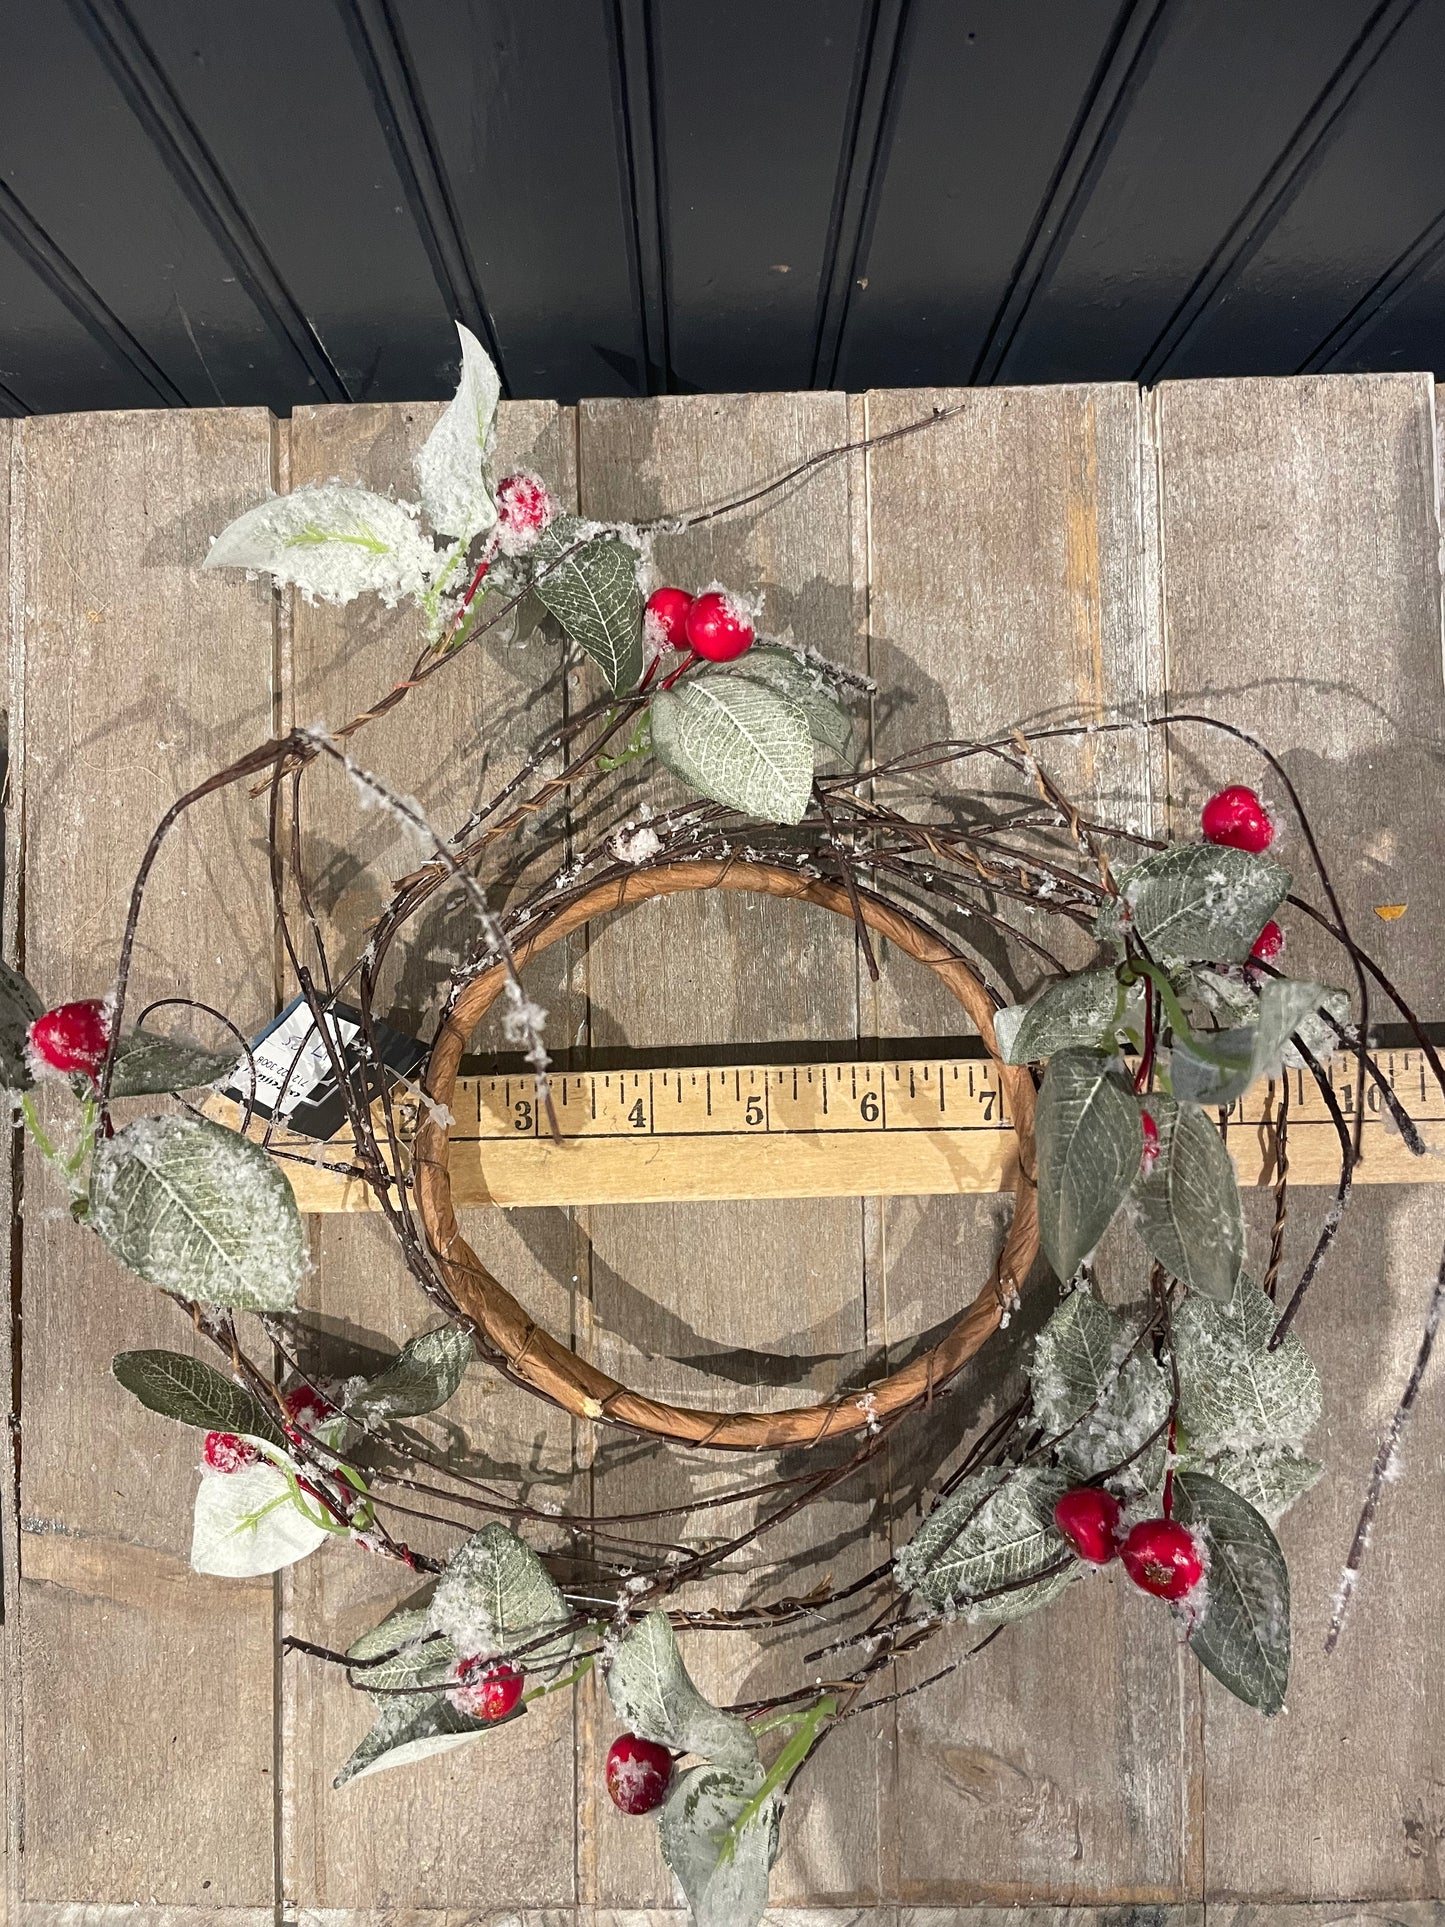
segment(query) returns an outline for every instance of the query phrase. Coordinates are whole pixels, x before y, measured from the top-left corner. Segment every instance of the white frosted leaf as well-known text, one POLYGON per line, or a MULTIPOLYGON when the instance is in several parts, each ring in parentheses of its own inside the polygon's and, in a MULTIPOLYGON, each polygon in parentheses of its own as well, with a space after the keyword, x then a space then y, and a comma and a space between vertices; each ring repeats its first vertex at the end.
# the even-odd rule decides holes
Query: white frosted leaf
POLYGON ((1256 1283, 1242 1273, 1228 1304, 1189 1295, 1171 1321, 1180 1383, 1179 1417, 1193 1451, 1204 1454, 1259 1447, 1273 1449, 1301 1445, 1322 1414, 1322 1394, 1318 1370, 1292 1332, 1272 1351, 1267 1348, 1277 1317, 1277 1310, 1256 1283))
POLYGON ((213 1052, 181 1039, 175 1039, 137 1028, 123 1037, 117 1049, 110 1089, 111 1097, 137 1096, 195 1089, 210 1084, 234 1070, 235 1052, 213 1052))
POLYGON ((288 1311, 294 1304, 306 1261, 301 1221, 291 1187, 278 1165, 256 1144, 212 1122, 184 1115, 143 1118, 98 1145, 93 1161, 88 1222, 121 1262, 156 1286, 186 1298, 246 1310, 288 1311))
MULTIPOLYGON (((458 1657, 452 1643, 444 1635, 428 1632, 429 1610, 425 1607, 399 1609, 348 1647, 346 1656, 357 1663, 356 1682, 369 1690, 446 1684, 452 1674, 458 1657)), ((413 1696, 413 1705, 422 1704, 421 1696, 413 1696)))
POLYGON ((1290 1590, 1285 1560, 1269 1524, 1242 1496, 1205 1474, 1185 1470, 1175 1479, 1175 1518, 1206 1544, 1209 1561, 1204 1614, 1190 1633, 1189 1643, 1199 1661, 1239 1699, 1269 1716, 1283 1709, 1290 1666, 1290 1590))
POLYGON ((1015 1620, 1056 1598, 1077 1574, 1077 1562, 1053 1521, 1053 1506, 1069 1485, 1068 1477, 1045 1467, 994 1467, 966 1478, 926 1519, 895 1561, 896 1582, 938 1609, 955 1608, 969 1621, 989 1623, 1015 1620))
POLYGON ((1156 960, 1244 962, 1262 929, 1290 889, 1290 873, 1267 856, 1209 843, 1180 843, 1153 854, 1120 877, 1120 913, 1156 960))
POLYGON ((1004 1061, 1017 1066, 1045 1060, 1062 1049, 1100 1044, 1108 1036, 1119 1001, 1119 985, 1113 967, 1102 967, 1072 974, 1049 984, 1025 1006, 1008 1006, 995 1017, 995 1033, 1004 1061))
POLYGON ((1035 1416, 1063 1461, 1088 1476, 1097 1476, 1133 1458, 1124 1478, 1136 1485, 1153 1486, 1163 1469, 1163 1442, 1136 1460, 1132 1457, 1168 1420, 1170 1385, 1146 1343, 1136 1346, 1141 1318, 1101 1304, 1089 1291, 1074 1290, 1045 1324, 1036 1341, 1030 1376, 1035 1416))
POLYGON ((1255 1023, 1227 1031, 1192 1034, 1188 1039, 1175 1038, 1170 1060, 1171 1093, 1180 1101, 1227 1107, 1258 1081, 1278 1075, 1292 1036, 1323 1004, 1327 1009, 1341 994, 1315 983, 1285 978, 1267 979, 1258 999, 1255 1023))
POLYGON ((416 463, 423 505, 436 533, 469 543, 476 535, 490 530, 497 520, 489 473, 490 447, 500 387, 497 371, 477 338, 458 323, 462 360, 458 389, 417 456, 416 463))
POLYGON ((551 522, 533 549, 534 595, 599 668, 611 689, 620 693, 635 686, 643 668, 643 599, 637 579, 637 555, 620 537, 604 533, 587 536, 585 523, 566 515, 551 522))
POLYGON ((1139 1169, 1143 1146, 1139 1106, 1116 1061, 1091 1050, 1059 1050, 1051 1059, 1041 1085, 1035 1117, 1040 1235, 1045 1255, 1060 1280, 1068 1280, 1097 1244, 1115 1215, 1139 1169))
POLYGON ((757 1761, 757 1744, 745 1722, 712 1706, 696 1688, 682 1660, 666 1613, 653 1611, 632 1628, 607 1667, 606 1684, 614 1708, 630 1730, 678 1752, 693 1753, 719 1765, 747 1765, 757 1761))
POLYGON ((728 675, 698 675, 655 697, 651 706, 653 748, 664 765, 704 796, 746 814, 779 823, 797 823, 806 811, 812 790, 815 751, 806 716, 794 701, 761 684, 728 675))
POLYGON ((248 1577, 270 1573, 301 1560, 333 1535, 324 1527, 313 1523, 293 1501, 286 1476, 271 1463, 261 1463, 232 1474, 205 1473, 200 1480, 194 1505, 191 1565, 197 1572, 228 1577, 248 1577))
POLYGON ((663 1857, 686 1897, 695 1927, 756 1927, 767 1905, 769 1872, 778 1851, 781 1803, 774 1792, 733 1840, 727 1854, 722 1851, 731 1829, 763 1783, 762 1767, 726 1768, 710 1765, 693 1768, 677 1777, 659 1814, 659 1837, 663 1857))
POLYGON ((794 702, 802 710, 816 746, 830 750, 840 759, 849 757, 852 745, 853 724, 838 696, 836 688, 821 669, 793 651, 779 645, 755 644, 728 672, 734 676, 762 683, 794 702))
MULTIPOLYGON (((463 1657, 489 1657, 514 1651, 572 1616, 566 1601, 531 1547, 498 1523, 490 1523, 471 1536, 453 1555, 437 1584, 430 1611, 431 1627, 446 1634, 463 1657)), ((525 1672, 544 1678, 561 1673, 571 1653, 575 1636, 566 1631, 522 1655, 517 1662, 525 1672)))
POLYGON ((1291 1450, 1273 1453, 1256 1449, 1221 1453, 1201 1468, 1245 1499, 1274 1528, 1292 1504, 1310 1490, 1323 1474, 1324 1468, 1319 1462, 1291 1450))
POLYGON ((1245 1239, 1242 1209, 1233 1163, 1218 1131, 1199 1108, 1178 1105, 1168 1097, 1157 1093, 1144 1100, 1158 1132, 1158 1155, 1148 1176, 1140 1175, 1134 1186, 1137 1228, 1144 1245, 1169 1273, 1205 1296, 1228 1302, 1243 1264, 1245 1239))
POLYGON ((383 1698, 378 1704, 376 1721, 332 1782, 336 1789, 376 1772, 413 1764, 471 1743, 505 1722, 483 1723, 461 1713, 442 1696, 434 1699, 405 1695, 383 1698))
POLYGON ((296 586, 307 596, 343 605, 364 592, 375 592, 391 607, 403 597, 421 594, 436 553, 406 510, 393 501, 357 486, 330 483, 299 488, 262 504, 230 523, 213 544, 203 565, 206 569, 232 567, 271 573, 278 581, 296 586))
POLYGON ((462 1325, 446 1325, 412 1338, 388 1368, 369 1382, 363 1391, 349 1402, 348 1411, 358 1422, 366 1424, 421 1415, 437 1410, 454 1395, 474 1354, 472 1335, 462 1325))

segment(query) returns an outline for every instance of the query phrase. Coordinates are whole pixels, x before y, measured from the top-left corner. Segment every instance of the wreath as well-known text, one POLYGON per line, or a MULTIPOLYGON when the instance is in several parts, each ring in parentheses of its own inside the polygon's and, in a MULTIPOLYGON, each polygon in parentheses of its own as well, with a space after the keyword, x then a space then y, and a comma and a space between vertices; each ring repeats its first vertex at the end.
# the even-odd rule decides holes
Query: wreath
MULTIPOLYGON (((221 1576, 271 1573, 336 1538, 407 1568, 421 1591, 343 1651, 292 1638, 296 1662, 335 1665, 372 1704, 373 1722, 335 1784, 475 1743, 597 1668, 623 1730, 606 1757, 607 1788, 623 1814, 655 1813, 661 1850, 700 1926, 761 1915, 787 1791, 826 1733, 956 1669, 1003 1630, 1116 1560, 1230 1692, 1268 1716, 1284 1706, 1290 1659, 1289 1577, 1273 1526, 1322 1470, 1305 1449, 1322 1410, 1319 1377, 1293 1328, 1348 1203, 1365 1105, 1345 1117, 1326 1066, 1347 1051, 1413 1152, 1427 1147, 1371 1048, 1371 995, 1395 1004, 1443 1090, 1441 1060, 1384 973, 1353 939, 1318 842, 1282 765, 1245 733, 1197 714, 1075 723, 937 743, 858 766, 851 710, 874 686, 762 627, 762 610, 720 583, 692 592, 655 582, 652 537, 758 504, 849 444, 734 498, 639 528, 561 514, 540 477, 491 471, 497 375, 465 329, 460 386, 417 458, 420 506, 335 482, 264 501, 223 530, 203 566, 265 572, 308 597, 414 602, 425 634, 409 673, 344 727, 295 729, 264 742, 175 801, 139 865, 110 992, 50 1009, 21 975, 0 965, 0 1069, 22 1122, 67 1193, 76 1224, 177 1305, 219 1360, 154 1349, 120 1353, 114 1375, 146 1406, 203 1434, 191 1563, 221 1576), (991 1277, 962 1288, 955 1322, 930 1349, 829 1399, 771 1412, 710 1412, 642 1396, 543 1329, 462 1238, 448 1185, 450 1105, 462 1056, 492 1006, 550 1115, 545 1018, 524 980, 532 958, 583 923, 645 900, 704 890, 758 892, 848 917, 875 978, 880 941, 939 976, 998 1068, 1016 1141, 1011 1214, 991 1277), (216 1039, 197 1044, 145 1009, 128 1025, 130 963, 151 864, 178 818, 226 786, 249 782, 264 811, 275 912, 303 1016, 284 1068, 267 1082, 236 1015, 192 1005, 216 1039), (674 1514, 555 1513, 459 1471, 417 1422, 444 1407, 474 1364, 662 1451, 806 1447, 793 1468, 711 1497, 680 1544, 674 1514), (325 1343, 298 1308, 307 1254, 278 1124, 305 1059, 320 1056, 336 1083, 346 1123, 316 1155, 367 1186, 438 1321, 369 1375, 327 1377, 300 1365, 325 1343), (594 690, 460 826, 442 826, 352 754, 365 725, 471 655, 487 635, 584 667, 594 690), (1095 731, 1188 724, 1219 729, 1263 765, 1277 810, 1240 782, 1210 798, 1197 839, 1159 843, 1099 819, 1049 775, 1050 747, 1095 731), (782 1577, 739 1606, 707 1597, 725 1563, 853 1478, 903 1426, 931 1429, 940 1474, 918 1524, 894 1517, 896 1556, 869 1565, 863 1535, 834 1551, 839 1573, 800 1595, 782 1577), (307 772, 332 763, 416 837, 419 857, 352 958, 328 954, 293 825, 307 772), (471 951, 449 985, 415 1099, 388 1056, 377 988, 392 948, 442 892, 470 911, 471 951), (1291 1075, 1317 1086, 1340 1141, 1340 1180, 1301 1275, 1283 1278, 1291 1075), (749 1704, 713 1706, 690 1677, 678 1640, 722 1628, 801 1629, 806 1647, 791 1687, 749 1704), (950 1385, 1028 1290, 1039 1305, 1025 1388, 992 1424, 966 1438, 950 1385), (1274 1227, 1263 1264, 1251 1262, 1239 1189, 1219 1119, 1261 1081, 1272 1092, 1274 1227), (508 884, 517 841, 586 790, 603 828, 575 838, 541 886, 508 884), (1345 988, 1286 976, 1280 916, 1312 920, 1338 944, 1345 988), (1008 1004, 980 954, 980 935, 1025 946, 1046 974, 1031 1002, 1008 1004), (669 807, 625 810, 623 770, 650 756, 680 783, 669 807), (398 1536, 418 1510, 460 1535, 443 1561, 398 1536), (121 1122, 117 1101, 166 1093, 172 1107, 121 1122), (707 1530, 733 1498, 755 1508, 741 1533, 707 1530), (223 1117, 205 1087, 231 1084, 243 1101, 223 1117), (37 1102, 42 1079, 69 1092, 69 1111, 37 1102), (1280 844, 1299 851, 1303 882, 1277 859, 1280 844)), ((1416 1362, 1377 1460, 1329 1630, 1333 1645, 1427 1360, 1445 1285, 1443 1270, 1416 1362)), ((949 410, 890 435, 927 432, 949 410)))

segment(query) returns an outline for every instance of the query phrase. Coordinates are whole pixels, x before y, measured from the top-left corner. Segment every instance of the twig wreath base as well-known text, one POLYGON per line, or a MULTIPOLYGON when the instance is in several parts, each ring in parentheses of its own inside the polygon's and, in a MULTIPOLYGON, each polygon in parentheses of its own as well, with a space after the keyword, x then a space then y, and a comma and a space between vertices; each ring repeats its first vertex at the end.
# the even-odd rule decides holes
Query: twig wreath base
POLYGON ((1017 1144, 1012 1219, 991 1279, 936 1347, 858 1393, 770 1412, 682 1408, 633 1391, 545 1332, 481 1262, 460 1231, 451 1200, 448 1115, 465 1046, 508 980, 501 964, 465 982, 450 998, 429 1061, 426 1088, 434 1104, 417 1135, 413 1160, 417 1207, 430 1247, 454 1300, 504 1358, 514 1376, 575 1416, 625 1425, 650 1436, 688 1445, 740 1450, 812 1445, 878 1424, 880 1420, 929 1400, 985 1344, 1020 1291, 1038 1253, 1038 1220, 1033 1168, 1034 1085, 1027 1069, 1010 1066, 999 1056, 993 1028, 994 1001, 967 962, 918 920, 860 887, 856 902, 842 886, 770 865, 721 860, 671 863, 602 883, 574 899, 515 947, 518 966, 593 918, 658 898, 709 890, 751 893, 813 904, 853 920, 859 915, 870 930, 933 971, 963 1008, 997 1067, 1017 1144))

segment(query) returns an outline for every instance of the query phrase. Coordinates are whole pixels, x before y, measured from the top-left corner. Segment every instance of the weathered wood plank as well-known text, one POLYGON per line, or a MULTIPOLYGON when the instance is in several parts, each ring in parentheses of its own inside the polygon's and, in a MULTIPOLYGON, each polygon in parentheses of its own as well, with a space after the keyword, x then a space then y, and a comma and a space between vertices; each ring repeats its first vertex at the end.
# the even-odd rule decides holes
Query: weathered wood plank
MULTIPOLYGON (((630 1383, 702 1402, 783 1404, 820 1394, 859 1369, 865 1346, 861 1212, 856 1202, 753 1203, 601 1207, 590 1211, 593 1356, 630 1383)), ((592 928, 588 960, 592 1044, 667 1047, 835 1037, 850 1055, 858 1032, 853 932, 819 913, 743 897, 690 898, 646 907, 592 928)), ((839 395, 671 398, 645 403, 583 403, 579 412, 584 511, 636 519, 728 496, 847 439, 847 404, 839 395)), ((657 543, 661 577, 695 589, 714 579, 765 600, 763 627, 857 664, 854 477, 841 461, 746 511, 657 543)), ((790 1803, 782 1856, 772 1881, 775 1904, 859 1898, 878 1894, 877 1728, 860 1718, 835 1736, 790 1803)), ((582 1766, 584 1896, 604 1906, 640 1906, 672 1898, 651 1831, 619 1822, 601 1789, 601 1754, 617 1726, 601 1698, 594 1753, 582 1766)), ((658 1454, 631 1468, 634 1452, 604 1451, 593 1478, 599 1511, 663 1504, 768 1477, 771 1460, 710 1462, 707 1455, 658 1454)), ((805 1641, 777 1641, 765 1657, 752 1639, 707 1637, 687 1646, 704 1691, 729 1699, 755 1698, 792 1682, 805 1641)), ((749 1552, 747 1574, 707 1586, 710 1596, 770 1593, 769 1567, 814 1542, 860 1525, 862 1504, 841 1502, 825 1520, 820 1510, 749 1552)), ((672 779, 659 778, 646 793, 680 795, 672 779)), ((716 1512, 694 1523, 728 1529, 716 1512)), ((849 1570, 869 1549, 849 1547, 849 1570)))
MULTIPOLYGON (((871 671, 880 683, 876 744, 880 759, 931 738, 975 738, 1021 722, 1141 709, 1158 687, 1157 637, 1144 520, 1150 460, 1132 387, 870 395, 867 428, 874 435, 962 402, 959 417, 869 454, 871 671)), ((1199 1889, 1200 1825, 1194 1691, 1168 1624, 1104 1579, 1009 1630, 957 1676, 899 1704, 893 1762, 897 1785, 889 1896, 905 1902, 1180 1900, 1199 1889)), ((986 1281, 999 1238, 998 1206, 975 1199, 889 1200, 880 1213, 886 1293, 875 1296, 876 1333, 901 1352, 986 1281)), ((897 1452, 895 1510, 992 1404, 1051 1299, 1043 1272, 1020 1321, 983 1351, 933 1423, 897 1452)), ((1134 734, 1061 744, 1043 759, 1068 793, 1085 797, 1104 819, 1149 826, 1155 763, 1134 734)), ((880 987, 878 1029, 885 1039, 959 1028, 932 984, 893 960, 880 987)), ((1011 993, 1028 990, 1040 966, 973 919, 955 928, 1011 993)), ((963 1629, 923 1653, 903 1677, 921 1677, 970 1644, 963 1629)), ((1009 787, 976 761, 957 780, 973 790, 1009 787)))
MULTIPOLYGON (((1438 937, 1445 900, 1439 775, 1444 719, 1432 388, 1424 376, 1169 384, 1157 396, 1170 697, 1255 730, 1280 753, 1320 831, 1353 927, 1429 1018, 1441 1016, 1438 937), (1381 924, 1371 906, 1405 902, 1406 916, 1381 924)), ((1445 1419, 1437 1387, 1422 1400, 1408 1445, 1405 1478, 1388 1490, 1366 1575, 1338 1655, 1326 1662, 1321 1649, 1333 1592, 1380 1430, 1402 1385, 1445 1234, 1445 1201, 1432 1189, 1358 1195, 1298 1326, 1325 1379, 1320 1451, 1329 1473, 1281 1527, 1293 1577, 1295 1659, 1288 1714, 1266 1725, 1205 1681, 1207 1810, 1235 1818, 1206 1832, 1208 1893, 1250 1899, 1435 1897, 1441 1892, 1445 1719, 1438 1654, 1445 1623, 1438 1589, 1423 1581, 1414 1548, 1434 1538, 1445 1419)), ((1281 804, 1280 788, 1241 747, 1184 728, 1170 733, 1170 793, 1177 829, 1189 830, 1202 792, 1221 781, 1249 781, 1281 804)), ((1300 915, 1284 913, 1289 969, 1349 981, 1300 915)), ((1311 900, 1320 899, 1297 828, 1283 810, 1278 850, 1311 900)), ((1295 1201, 1287 1258, 1302 1264, 1320 1215, 1314 1198, 1295 1201)))
MULTIPOLYGON (((140 1409, 109 1376, 110 1356, 121 1347, 190 1344, 177 1311, 75 1230, 51 1176, 32 1154, 27 1160, 21 1284, 23 1437, 20 1625, 24 1668, 23 1889, 30 1900, 166 1902, 264 1908, 272 1905, 272 1588, 226 1588, 187 1571, 197 1437, 140 1409)), ((11 707, 24 718, 16 750, 9 855, 23 893, 22 961, 47 1000, 102 992, 111 984, 132 875, 153 825, 180 790, 268 731, 273 708, 273 601, 264 587, 199 575, 209 536, 272 483, 272 423, 262 410, 60 417, 17 424, 22 489, 11 707)), ((272 931, 264 880, 250 860, 251 806, 233 791, 185 818, 154 870, 136 951, 130 1015, 150 996, 186 992, 255 1020, 273 1009, 272 931)))
MULTIPOLYGON (((5 1315, 0 1324, 0 1379, 10 1390, 5 1402, 11 1444, 0 1465, 0 1599, 4 1623, 0 1630, 0 1660, 3 1664, 3 1701, 0 1705, 0 1776, 4 1797, 4 1908, 6 1922, 15 1919, 19 1896, 19 1790, 22 1780, 19 1746, 19 1652, 15 1633, 18 1611, 17 1445, 20 1421, 13 1389, 14 1331, 18 1315, 17 1279, 12 1262, 6 1269, 5 1315)), ((3 910, 0 914, 0 949, 8 962, 16 961, 19 896, 14 868, 7 860, 10 738, 19 733, 19 717, 12 713, 8 666, 12 603, 23 604, 23 586, 18 573, 11 570, 12 495, 11 470, 20 436, 16 423, 7 419, 0 427, 0 634, 5 637, 7 662, 3 752, 6 766, 5 811, 0 816, 0 886, 3 890, 3 910)), ((18 1194, 19 1144, 13 1136, 0 1160, 0 1219, 13 1231, 18 1194)))
MULTIPOLYGON (((333 1791, 332 1778, 370 1722, 370 1705, 330 1669, 296 1657, 285 1663, 281 1853, 287 1903, 303 1908, 487 1906, 500 1895, 514 1906, 564 1904, 573 1900, 572 1710, 566 1694, 543 1702, 525 1722, 468 1751, 333 1791), (459 1823, 457 1815, 487 1815, 485 1827, 459 1823)), ((420 802, 443 831, 456 830, 478 797, 508 773, 506 759, 562 711, 559 676, 538 642, 521 651, 488 642, 352 741, 356 759, 420 802), (505 745, 501 759, 484 768, 483 738, 505 745)), ((390 887, 424 855, 393 817, 362 811, 344 773, 319 771, 307 778, 301 840, 329 940, 351 956, 390 887)), ((415 612, 357 603, 341 611, 295 605, 286 702, 295 719, 345 720, 406 674, 422 638, 415 612)), ((380 1223, 311 1220, 317 1271, 305 1294, 308 1307, 354 1337, 393 1342, 437 1322, 380 1223)), ((416 451, 440 411, 424 405, 298 409, 290 429, 290 485, 338 476, 406 494, 416 451)), ((492 1468, 514 1470, 536 1499, 567 1500, 572 1458, 571 1424, 478 1365, 446 1415, 492 1468)), ((347 1546, 327 1547, 287 1575, 282 1589, 286 1630, 342 1646, 415 1590, 402 1569, 347 1546)), ((565 1212, 469 1215, 466 1236, 554 1329, 571 1329, 572 1232, 565 1212)), ((424 1026, 472 932, 455 899, 439 899, 401 949, 385 1016, 405 1030, 424 1026)), ((520 465, 538 470, 568 503, 575 497, 573 415, 548 403, 504 404, 499 418, 498 473, 520 465)), ((536 995, 553 1012, 548 1036, 564 1048, 582 1013, 567 987, 570 958, 561 945, 538 965, 536 995)), ((396 1514, 392 1529, 435 1552, 458 1540, 396 1514)))

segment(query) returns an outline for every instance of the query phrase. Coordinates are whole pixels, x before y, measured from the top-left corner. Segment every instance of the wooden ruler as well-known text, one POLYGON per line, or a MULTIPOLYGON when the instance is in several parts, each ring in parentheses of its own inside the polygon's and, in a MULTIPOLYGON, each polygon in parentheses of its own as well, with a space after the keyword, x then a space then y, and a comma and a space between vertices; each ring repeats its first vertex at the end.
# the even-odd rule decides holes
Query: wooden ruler
MULTIPOLYGON (((552 1142, 529 1075, 459 1079, 450 1160, 457 1205, 575 1205, 693 1200, 999 1192, 1013 1182, 1015 1147, 997 1076, 986 1058, 929 1058, 896 1061, 621 1070, 555 1074, 551 1086, 562 1141, 552 1142)), ((1445 1181, 1445 1104, 1417 1050, 1380 1053, 1379 1062, 1432 1149, 1417 1159, 1382 1118, 1379 1091, 1367 1085, 1363 1159, 1356 1182, 1411 1183, 1445 1181)), ((323 1167, 348 1161, 349 1137, 327 1143, 276 1133, 272 1141, 304 1211, 362 1210, 374 1205, 369 1187, 323 1167)), ((1333 1184, 1338 1176, 1338 1136, 1310 1075, 1290 1070, 1290 1181, 1304 1185, 1333 1184)), ((1272 1182, 1278 1085, 1258 1085, 1230 1109, 1223 1126, 1242 1184, 1272 1182)), ((1352 1121, 1357 1100, 1354 1059, 1341 1055, 1329 1073, 1341 1110, 1352 1121)), ((400 1092, 395 1101, 405 1137, 416 1127, 417 1099, 400 1092)), ((234 1108, 218 1100, 214 1113, 234 1121, 234 1108)))

